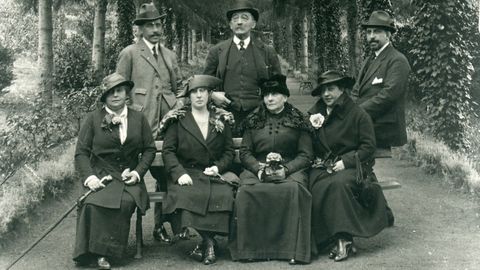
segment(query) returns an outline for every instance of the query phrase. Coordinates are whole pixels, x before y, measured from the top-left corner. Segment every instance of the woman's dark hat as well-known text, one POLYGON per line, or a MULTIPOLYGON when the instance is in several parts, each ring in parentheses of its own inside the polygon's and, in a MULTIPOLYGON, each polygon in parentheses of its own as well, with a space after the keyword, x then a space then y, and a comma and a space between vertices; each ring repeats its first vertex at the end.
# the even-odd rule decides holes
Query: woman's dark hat
POLYGON ((285 76, 281 74, 275 74, 277 75, 273 75, 270 79, 266 79, 260 80, 260 83, 259 83, 261 91, 261 96, 265 96, 270 93, 279 93, 284 95, 288 97, 290 94, 289 90, 286 83, 286 76, 285 76))
POLYGON ((353 78, 346 76, 341 72, 333 70, 330 70, 325 72, 320 75, 317 82, 318 82, 317 87, 313 90, 311 94, 312 96, 316 96, 321 95, 323 87, 323 86, 334 83, 337 85, 342 86, 349 89, 354 85, 355 81, 353 78))
POLYGON ((365 28, 370 27, 374 27, 383 28, 388 30, 392 33, 396 32, 396 30, 393 17, 390 16, 390 14, 384 11, 373 11, 369 18, 367 22, 362 24, 362 27, 365 28))
POLYGON ((251 13, 255 20, 256 21, 258 22, 259 17, 259 13, 258 9, 254 8, 253 4, 249 1, 243 0, 238 0, 240 1, 236 1, 232 8, 226 12, 226 15, 229 22, 235 12, 244 11, 251 13))
POLYGON ((160 14, 153 3, 146 3, 141 5, 134 21, 133 20, 133 24, 138 25, 142 25, 147 22, 157 20, 167 15, 165 14, 160 14))
POLYGON ((106 97, 109 91, 118 86, 123 85, 127 85, 129 88, 127 92, 128 93, 133 88, 134 84, 132 81, 127 80, 121 75, 117 73, 112 73, 103 79, 101 86, 102 90, 102 95, 101 93, 100 100, 101 102, 105 102, 106 97))
POLYGON ((213 76, 207 75, 195 75, 190 78, 190 79, 188 83, 188 87, 186 91, 185 92, 185 96, 189 96, 191 91, 192 91, 198 88, 206 88, 210 90, 212 90, 218 87, 222 82, 223 81, 218 78, 213 76))

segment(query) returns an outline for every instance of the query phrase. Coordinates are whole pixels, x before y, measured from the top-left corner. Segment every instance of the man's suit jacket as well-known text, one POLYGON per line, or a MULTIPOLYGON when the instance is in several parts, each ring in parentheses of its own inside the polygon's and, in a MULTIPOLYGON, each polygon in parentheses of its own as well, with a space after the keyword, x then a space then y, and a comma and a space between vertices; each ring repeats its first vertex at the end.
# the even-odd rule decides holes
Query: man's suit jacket
POLYGON ((368 60, 364 62, 357 78, 357 80, 352 90, 352 98, 371 116, 374 125, 377 147, 401 146, 407 142, 405 118, 405 102, 408 89, 408 78, 411 68, 405 56, 389 44, 375 59, 371 61, 367 69, 366 65, 368 60))
POLYGON ((102 128, 102 122, 107 112, 103 109, 98 109, 88 114, 80 129, 75 154, 75 166, 82 182, 91 175, 95 175, 100 179, 107 175, 111 175, 114 179, 100 191, 94 192, 84 202, 103 207, 116 209, 120 208, 122 195, 123 190, 127 192, 134 198, 137 205, 144 214, 149 206, 147 192, 144 181, 131 186, 125 185, 121 178, 121 174, 126 168, 137 171, 142 179, 155 157, 156 149, 155 145, 149 125, 144 115, 140 112, 130 109, 128 111, 128 118, 127 138, 122 146, 119 135, 119 126, 113 126, 111 130, 102 128))
MULTIPOLYGON (((259 40, 254 40, 252 36, 249 46, 252 46, 257 70, 257 78, 262 78, 266 79, 275 74, 281 74, 281 69, 279 60, 274 48, 265 44, 259 40)), ((203 73, 209 75, 218 77, 223 81, 226 75, 228 58, 233 41, 233 37, 217 44, 210 49, 206 59, 204 71, 203 73)), ((258 99, 250 101, 241 101, 244 106, 242 107, 255 107, 259 104, 258 99), (243 104, 246 102, 250 102, 253 104, 243 104)))
POLYGON ((150 49, 141 38, 137 43, 128 46, 120 52, 117 64, 116 71, 127 79, 133 81, 135 85, 132 90, 131 97, 132 101, 131 108, 139 111, 143 111, 146 116, 148 121, 152 128, 153 132, 156 132, 156 128, 163 115, 159 116, 153 111, 157 112, 162 96, 171 110, 177 104, 177 97, 183 96, 183 90, 176 87, 181 82, 181 78, 177 61, 176 54, 170 50, 160 45, 159 56, 158 54, 159 61, 164 60, 168 71, 171 91, 164 91, 158 79, 162 74, 150 49), (161 97, 157 96, 158 91, 162 93, 161 97))

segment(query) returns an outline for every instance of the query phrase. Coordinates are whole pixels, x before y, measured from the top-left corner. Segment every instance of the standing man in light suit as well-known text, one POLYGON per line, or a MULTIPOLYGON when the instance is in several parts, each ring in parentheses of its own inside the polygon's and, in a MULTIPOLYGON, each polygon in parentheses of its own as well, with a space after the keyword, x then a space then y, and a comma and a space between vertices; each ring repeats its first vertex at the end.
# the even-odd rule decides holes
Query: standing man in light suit
MULTIPOLYGON (((372 119, 374 126, 377 148, 387 148, 404 145, 407 141, 405 118, 405 107, 406 95, 408 91, 408 77, 411 69, 407 59, 404 55, 394 48, 390 40, 392 35, 396 30, 394 23, 394 19, 385 11, 374 11, 367 22, 362 25, 366 32, 366 38, 371 50, 373 54, 365 60, 360 71, 355 84, 352 90, 352 97, 356 103, 368 113, 372 119)), ((387 210, 389 213, 389 225, 392 226, 394 222, 393 214, 387 205, 387 210)))
POLYGON ((233 131, 234 136, 242 136, 241 126, 242 122, 248 114, 260 104, 261 98, 258 84, 261 79, 267 79, 276 74, 281 74, 280 64, 276 53, 273 47, 266 45, 258 40, 254 40, 251 35, 251 31, 254 29, 259 18, 259 12, 249 1, 239 0, 234 5, 226 14, 230 27, 234 34, 233 38, 221 42, 211 48, 207 56, 205 65, 204 74, 218 77, 222 80, 221 91, 212 93, 212 98, 215 104, 228 110, 234 114, 236 126, 233 131))
MULTIPOLYGON (((162 36, 163 30, 163 24, 161 19, 165 14, 161 15, 152 3, 147 4, 142 4, 136 17, 133 23, 138 26, 141 37, 136 43, 128 46, 120 52, 116 70, 116 72, 122 75, 126 80, 130 80, 134 82, 135 86, 132 90, 131 99, 132 103, 130 107, 138 111, 142 111, 146 117, 151 128, 155 141, 160 139, 159 125, 162 118, 168 111, 174 108, 179 108, 183 106, 183 99, 179 98, 185 95, 177 86, 181 80, 176 55, 174 52, 162 46, 159 42, 162 36)), ((155 239, 167 242, 171 242, 163 226, 163 219, 160 205, 155 204, 155 224, 154 235, 155 239)), ((157 190, 165 191, 166 187, 166 179, 167 175, 163 169, 157 168, 150 168, 151 175, 157 180, 157 190)))

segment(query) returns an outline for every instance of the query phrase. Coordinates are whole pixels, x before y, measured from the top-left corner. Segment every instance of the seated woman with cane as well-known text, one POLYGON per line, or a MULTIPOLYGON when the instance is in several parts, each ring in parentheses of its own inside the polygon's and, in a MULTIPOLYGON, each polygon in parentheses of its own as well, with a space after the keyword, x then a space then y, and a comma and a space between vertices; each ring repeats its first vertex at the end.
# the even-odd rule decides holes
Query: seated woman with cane
POLYGON ((353 245, 353 237, 371 237, 378 233, 387 226, 387 216, 384 196, 380 186, 371 183, 367 191, 364 176, 368 176, 374 163, 375 139, 373 125, 369 115, 355 104, 345 92, 352 87, 354 80, 336 71, 327 71, 318 78, 319 86, 313 90, 312 95, 321 97, 313 107, 308 111, 313 131, 313 144, 316 158, 313 165, 314 169, 310 173, 310 191, 313 199, 312 222, 312 238, 319 246, 325 246, 334 240, 335 244, 328 257, 336 261, 343 261, 356 251, 353 245))
POLYGON ((149 207, 148 195, 143 178, 155 157, 156 148, 148 122, 142 113, 127 108, 126 100, 133 86, 133 82, 125 80, 121 75, 114 73, 104 78, 102 85, 103 91, 100 100, 105 106, 88 114, 81 127, 79 132, 75 155, 75 167, 81 178, 84 186, 94 191, 84 201, 78 209, 75 247, 73 258, 78 264, 88 264, 96 260, 99 269, 110 269, 109 259, 123 257, 127 248, 130 225, 130 218, 137 207, 143 214, 149 207), (109 184, 102 183, 99 179, 109 174, 113 179, 109 184))
POLYGON ((167 114, 162 121, 162 125, 167 126, 163 146, 163 155, 164 165, 171 177, 168 183, 168 193, 163 205, 163 212, 167 214, 174 233, 179 234, 185 227, 190 227, 196 230, 202 238, 202 242, 189 254, 194 258, 208 265, 216 261, 215 249, 217 248, 214 235, 228 235, 230 216, 233 207, 234 195, 231 181, 239 182, 237 176, 228 171, 234 158, 234 151, 230 125, 233 124, 233 114, 210 105, 211 91, 222 83, 218 78, 207 75, 195 75, 190 79, 186 93, 189 98, 191 105, 187 105, 183 110, 172 111, 167 114))
POLYGON ((308 176, 306 170, 309 166, 313 157, 312 144, 307 123, 302 113, 287 102, 289 91, 286 84, 286 77, 282 75, 275 75, 270 80, 264 81, 260 85, 264 103, 247 116, 245 130, 240 151, 240 159, 245 169, 240 175, 241 186, 238 190, 235 205, 235 216, 232 231, 230 249, 233 260, 262 260, 273 259, 288 260, 291 265, 299 262, 306 263, 310 262, 310 240, 311 196, 307 188, 307 182, 308 176))

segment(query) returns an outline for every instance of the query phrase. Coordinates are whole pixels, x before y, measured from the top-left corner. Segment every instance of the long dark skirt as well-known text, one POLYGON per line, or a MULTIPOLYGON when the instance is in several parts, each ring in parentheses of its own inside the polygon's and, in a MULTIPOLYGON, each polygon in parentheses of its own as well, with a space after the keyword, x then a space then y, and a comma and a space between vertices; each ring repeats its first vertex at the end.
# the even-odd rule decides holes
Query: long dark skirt
POLYGON ((93 255, 98 255, 110 257, 119 258, 123 256, 127 247, 130 228, 130 219, 136 208, 136 204, 133 198, 129 193, 124 191, 122 194, 121 209, 110 209, 89 204, 85 204, 80 207, 77 213, 77 223, 75 248, 73 256, 73 260, 80 261, 86 259, 93 255))
POLYGON ((311 196, 305 185, 288 179, 280 183, 260 183, 252 185, 244 185, 239 188, 235 202, 234 219, 231 237, 230 251, 233 260, 256 259, 294 259, 301 262, 310 262, 311 244, 310 230, 311 222, 311 196))
POLYGON ((368 208, 361 204, 356 197, 358 193, 358 188, 355 183, 356 175, 356 169, 347 169, 333 174, 329 174, 323 170, 315 169, 310 172, 310 189, 313 201, 312 220, 312 235, 317 244, 325 243, 327 241, 331 240, 334 235, 338 233, 347 233, 355 237, 372 237, 387 227, 386 202, 384 195, 380 187, 376 186, 375 190, 376 194, 376 201, 371 204, 368 208))

